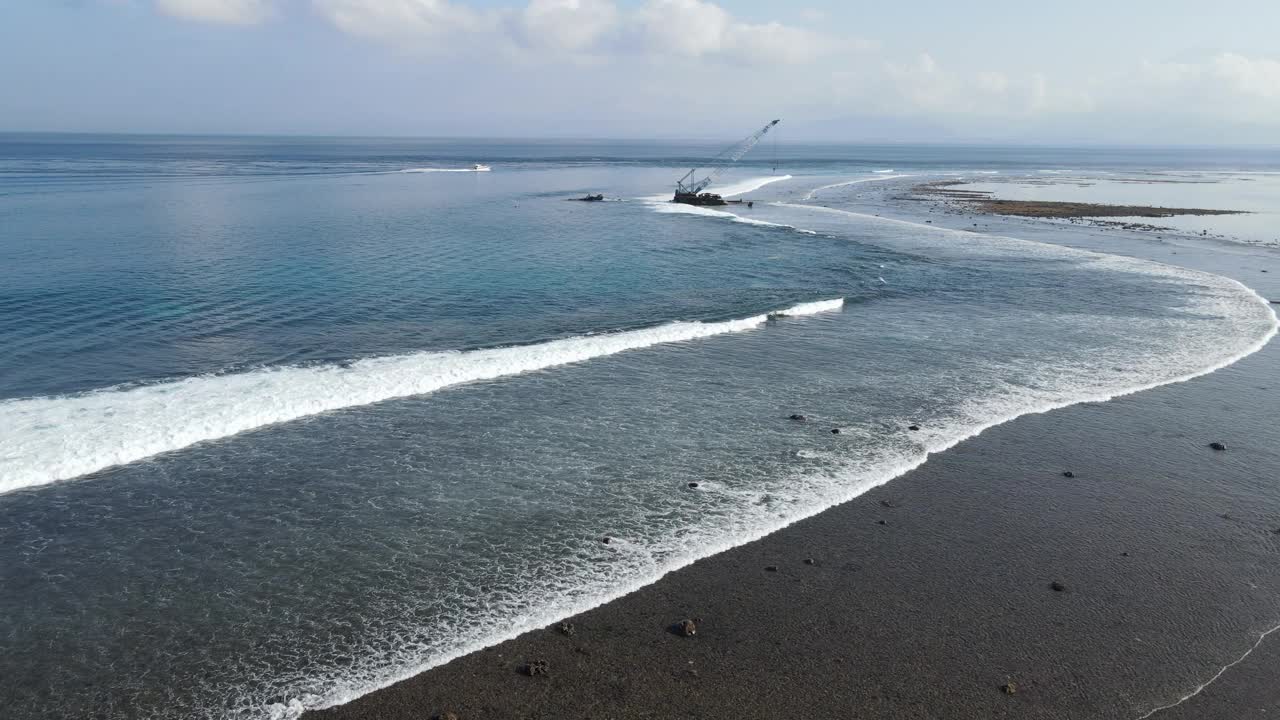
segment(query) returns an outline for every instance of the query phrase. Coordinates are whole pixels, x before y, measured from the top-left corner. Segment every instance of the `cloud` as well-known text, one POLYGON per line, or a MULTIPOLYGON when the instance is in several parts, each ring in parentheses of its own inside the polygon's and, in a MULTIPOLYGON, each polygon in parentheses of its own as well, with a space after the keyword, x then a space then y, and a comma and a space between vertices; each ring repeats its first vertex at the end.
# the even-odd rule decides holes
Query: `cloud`
POLYGON ((393 41, 399 43, 431 43, 430 47, 439 48, 441 43, 454 43, 468 36, 496 31, 499 25, 499 18, 496 14, 475 11, 463 5, 440 0, 313 0, 312 5, 319 14, 343 32, 372 39, 393 41))
POLYGON ((1133 114, 1156 110, 1173 116, 1273 124, 1280 118, 1280 60, 1262 57, 1252 57, 1230 52, 1221 52, 1189 62, 1142 62, 1133 69, 1095 80, 1095 93, 1100 96, 1100 109, 1107 112, 1133 114))
POLYGON ((184 19, 206 22, 230 24, 254 24, 265 20, 271 13, 272 9, 270 0, 154 0, 157 9, 166 14, 184 19))
POLYGON ((620 19, 620 13, 611 0, 532 0, 519 16, 519 33, 524 42, 531 47, 566 52, 581 52, 593 49, 598 41, 617 27, 620 19))
POLYGON ((635 13, 633 20, 635 29, 642 37, 642 45, 655 53, 695 58, 712 57, 722 55, 741 62, 798 64, 811 61, 834 49, 837 44, 833 39, 813 31, 776 22, 752 24, 737 21, 719 5, 701 0, 650 0, 635 13))
POLYGON ((978 57, 881 46, 830 28, 819 13, 799 7, 775 18, 742 18, 714 0, 96 0, 125 7, 148 7, 187 20, 236 24, 289 20, 307 11, 343 33, 396 49, 424 72, 438 73, 442 83, 466 77, 465 89, 478 105, 524 91, 532 108, 552 104, 594 109, 600 124, 663 123, 680 107, 685 125, 696 128, 723 117, 771 116, 782 108, 816 118, 873 116, 934 123, 997 137, 1038 133, 1080 139, 1145 140, 1157 124, 1172 139, 1195 136, 1210 141, 1238 138, 1231 128, 1251 128, 1252 138, 1280 137, 1280 58, 1224 52, 1160 61, 1113 58, 1109 70, 1085 72, 1069 65, 1052 75, 1012 63, 983 68, 978 57))
POLYGON ((487 51, 509 53, 525 49, 553 55, 612 56, 620 61, 640 57, 675 60, 724 58, 733 62, 798 64, 808 62, 838 47, 838 42, 815 31, 774 22, 755 24, 739 22, 720 5, 702 0, 648 0, 638 8, 624 11, 611 0, 530 0, 526 6, 473 10, 459 0, 310 0, 315 10, 340 30, 358 36, 394 43, 398 48, 441 53, 483 48, 487 51))

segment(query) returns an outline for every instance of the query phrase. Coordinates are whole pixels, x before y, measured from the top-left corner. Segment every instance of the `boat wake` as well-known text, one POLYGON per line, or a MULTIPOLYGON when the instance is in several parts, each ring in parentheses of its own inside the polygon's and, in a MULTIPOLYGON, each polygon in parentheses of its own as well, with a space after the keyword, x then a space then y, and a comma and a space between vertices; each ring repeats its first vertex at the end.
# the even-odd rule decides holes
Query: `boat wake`
POLYGON ((740 319, 717 322, 680 321, 643 329, 573 337, 536 344, 459 352, 425 352, 360 360, 346 364, 311 367, 280 367, 235 374, 199 377, 126 389, 110 388, 75 395, 18 399, 0 402, 0 427, 6 427, 6 445, 0 460, 0 493, 52 483, 254 429, 335 410, 428 393, 466 383, 494 379, 579 362, 641 348, 757 329, 776 316, 794 317, 838 310, 844 303, 840 297, 740 319))

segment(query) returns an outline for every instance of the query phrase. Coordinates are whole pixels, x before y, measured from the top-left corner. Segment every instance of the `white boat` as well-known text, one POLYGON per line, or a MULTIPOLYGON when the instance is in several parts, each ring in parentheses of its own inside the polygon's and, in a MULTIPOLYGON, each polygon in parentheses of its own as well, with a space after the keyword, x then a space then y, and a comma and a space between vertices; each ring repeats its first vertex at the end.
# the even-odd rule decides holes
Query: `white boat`
POLYGON ((491 171, 491 166, 476 163, 472 165, 471 170, 477 172, 491 171))

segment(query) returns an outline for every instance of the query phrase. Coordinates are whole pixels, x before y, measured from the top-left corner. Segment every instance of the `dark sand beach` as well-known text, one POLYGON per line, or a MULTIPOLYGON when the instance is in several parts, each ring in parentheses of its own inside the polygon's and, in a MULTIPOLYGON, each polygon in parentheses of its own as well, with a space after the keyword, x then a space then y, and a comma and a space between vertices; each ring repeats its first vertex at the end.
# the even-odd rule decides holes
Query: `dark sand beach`
MULTIPOLYGON (((1258 640, 1280 624, 1280 429, 1275 412, 1280 394, 1280 347, 1273 342, 1257 354, 1209 375, 1115 399, 1021 417, 968 440, 881 488, 767 537, 688 566, 629 596, 569 619, 571 634, 549 627, 467 656, 345 705, 306 714, 308 720, 428 718, 449 712, 464 720, 479 718, 1254 718, 1280 713, 1280 631, 1258 640), (685 638, 670 627, 685 618, 697 621, 697 635, 685 638), (545 662, 546 673, 526 674, 530 662, 545 662)), ((1211 242, 1154 242, 1117 229, 1040 227, 1032 221, 983 217, 981 230, 1153 258, 1234 277, 1272 299, 1280 298, 1280 263, 1275 252, 1211 242)), ((968 229, 975 218, 938 215, 933 222, 968 229)))

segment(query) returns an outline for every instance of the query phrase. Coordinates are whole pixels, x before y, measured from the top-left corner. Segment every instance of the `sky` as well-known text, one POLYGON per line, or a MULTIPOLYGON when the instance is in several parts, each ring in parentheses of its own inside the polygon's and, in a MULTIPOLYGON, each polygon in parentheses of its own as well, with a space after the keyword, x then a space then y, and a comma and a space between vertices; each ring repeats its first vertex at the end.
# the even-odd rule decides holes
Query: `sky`
POLYGON ((782 141, 1280 145, 1280 0, 1081 0, 1061 4, 998 0, 831 1, 695 0, 0 0, 0 131, 33 131, 401 136, 648 138, 733 138, 781 116, 782 141))

